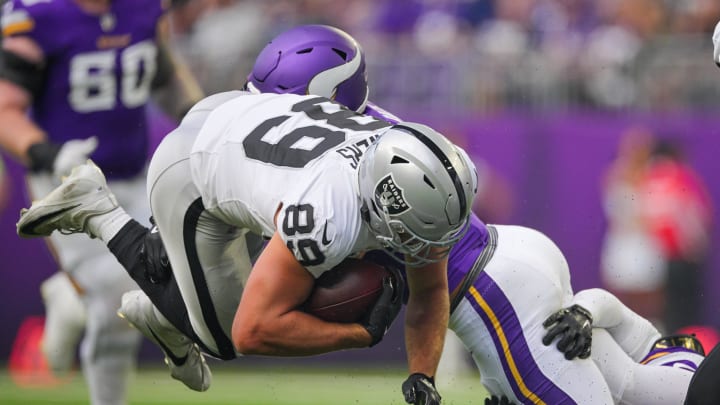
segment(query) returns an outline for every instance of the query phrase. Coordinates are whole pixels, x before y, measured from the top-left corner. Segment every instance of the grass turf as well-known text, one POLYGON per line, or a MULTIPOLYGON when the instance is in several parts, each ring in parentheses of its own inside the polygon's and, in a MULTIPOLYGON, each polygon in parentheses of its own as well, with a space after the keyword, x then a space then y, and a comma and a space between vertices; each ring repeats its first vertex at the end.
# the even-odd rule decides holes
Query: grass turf
MULTIPOLYGON (((399 387, 406 376, 403 370, 385 369, 341 369, 333 367, 291 368, 286 367, 226 366, 218 367, 213 363, 213 384, 207 392, 199 393, 189 390, 179 382, 171 379, 166 369, 143 367, 131 378, 128 401, 128 405, 187 404, 218 405, 222 404, 245 405, 373 405, 404 404, 399 387)), ((84 380, 77 374, 66 382, 50 387, 18 387, 5 369, 0 372, 0 405, 80 405, 89 403, 84 380)), ((476 375, 467 375, 439 383, 444 405, 461 405, 482 404, 486 395, 476 375)))

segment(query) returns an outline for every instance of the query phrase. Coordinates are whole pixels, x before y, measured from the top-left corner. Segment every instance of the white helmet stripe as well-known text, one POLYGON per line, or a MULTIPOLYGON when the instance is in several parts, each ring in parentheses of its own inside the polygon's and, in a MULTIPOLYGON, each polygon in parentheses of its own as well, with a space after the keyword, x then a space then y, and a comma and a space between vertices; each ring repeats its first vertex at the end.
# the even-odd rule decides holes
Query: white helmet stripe
POLYGON ((319 73, 310 80, 307 90, 308 94, 323 96, 329 98, 334 98, 335 92, 337 87, 356 73, 360 66, 362 61, 362 54, 358 46, 355 44, 355 54, 352 60, 346 63, 319 73))

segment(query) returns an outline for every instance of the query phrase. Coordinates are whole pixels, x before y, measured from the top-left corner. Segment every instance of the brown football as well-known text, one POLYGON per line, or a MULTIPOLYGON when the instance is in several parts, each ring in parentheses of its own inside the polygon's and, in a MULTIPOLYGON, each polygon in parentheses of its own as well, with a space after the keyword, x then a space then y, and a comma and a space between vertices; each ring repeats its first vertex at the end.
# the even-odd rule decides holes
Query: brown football
POLYGON ((391 275, 384 267, 369 261, 358 259, 346 259, 334 268, 326 272, 317 279, 314 289, 303 307, 304 311, 324 320, 332 322, 347 323, 357 322, 361 320, 371 306, 376 302, 382 291, 383 278, 391 275))

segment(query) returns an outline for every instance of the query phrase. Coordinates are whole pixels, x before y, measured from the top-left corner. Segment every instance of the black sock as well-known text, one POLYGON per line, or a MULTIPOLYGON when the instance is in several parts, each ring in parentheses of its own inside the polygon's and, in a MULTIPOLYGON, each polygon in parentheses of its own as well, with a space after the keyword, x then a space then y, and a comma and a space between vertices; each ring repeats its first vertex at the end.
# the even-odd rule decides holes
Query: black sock
POLYGON ((147 275, 144 259, 140 256, 146 237, 150 234, 150 230, 134 220, 130 220, 107 245, 109 249, 132 278, 149 298, 158 310, 173 326, 200 346, 204 351, 217 357, 218 355, 206 347, 197 336, 192 328, 187 311, 174 276, 161 283, 152 283, 147 275))

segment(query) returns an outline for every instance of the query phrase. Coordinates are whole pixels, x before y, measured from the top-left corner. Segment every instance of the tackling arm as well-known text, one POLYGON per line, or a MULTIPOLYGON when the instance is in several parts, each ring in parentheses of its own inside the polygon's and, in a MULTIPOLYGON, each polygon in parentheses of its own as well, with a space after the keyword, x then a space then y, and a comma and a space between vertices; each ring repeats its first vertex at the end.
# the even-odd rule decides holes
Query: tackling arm
MULTIPOLYGON (((28 152, 30 146, 46 141, 46 133, 27 117, 27 111, 32 101, 32 95, 30 89, 22 87, 15 71, 19 69, 11 64, 8 54, 13 58, 17 58, 16 62, 28 64, 30 66, 41 66, 44 62, 44 55, 38 44, 30 38, 24 37, 8 37, 3 39, 3 56, 0 67, 0 146, 18 160, 28 167, 32 164, 28 152)), ((27 68, 21 70, 28 72, 27 68)))
POLYGON ((406 348, 408 355, 408 364, 410 373, 420 373, 430 376, 434 376, 440 359, 449 318, 449 303, 447 273, 447 257, 441 261, 420 267, 406 269, 409 289, 409 298, 406 310, 405 327, 406 348))
POLYGON ((240 353, 279 356, 302 356, 319 354, 342 349, 368 347, 371 343, 371 338, 368 332, 362 325, 354 323, 344 324, 326 322, 297 309, 309 296, 314 285, 314 278, 296 259, 284 243, 279 234, 275 233, 258 259, 249 277, 233 322, 232 337, 236 350, 240 353))
POLYGON ((169 18, 166 14, 161 19, 158 25, 157 39, 158 53, 158 72, 153 82, 153 87, 157 101, 164 111, 179 120, 183 117, 190 107, 204 97, 204 93, 197 81, 181 58, 171 52, 168 41, 169 35, 169 18))
POLYGON ((447 256, 442 261, 415 268, 406 268, 410 294, 407 307, 405 325, 406 350, 408 354, 408 363, 410 375, 401 386, 406 403, 417 405, 440 405, 441 398, 435 386, 435 375, 442 351, 447 326, 449 318, 449 300, 447 274, 447 256))

